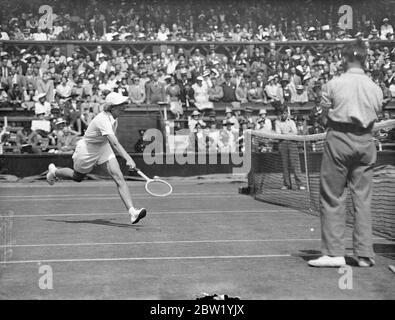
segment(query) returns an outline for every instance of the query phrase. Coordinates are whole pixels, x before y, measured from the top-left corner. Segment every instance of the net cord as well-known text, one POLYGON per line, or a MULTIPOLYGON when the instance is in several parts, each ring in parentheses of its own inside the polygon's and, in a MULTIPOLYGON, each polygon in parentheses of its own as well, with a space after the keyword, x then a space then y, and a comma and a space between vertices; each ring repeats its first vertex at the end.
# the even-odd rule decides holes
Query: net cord
MULTIPOLYGON (((245 132, 250 135, 263 138, 272 139, 289 140, 301 142, 316 141, 325 139, 326 133, 315 134, 309 135, 286 135, 274 133, 269 133, 250 129, 245 132)), ((395 127, 395 119, 390 119, 392 120, 387 120, 380 122, 375 123, 373 128, 373 132, 375 132, 385 128, 395 127)))

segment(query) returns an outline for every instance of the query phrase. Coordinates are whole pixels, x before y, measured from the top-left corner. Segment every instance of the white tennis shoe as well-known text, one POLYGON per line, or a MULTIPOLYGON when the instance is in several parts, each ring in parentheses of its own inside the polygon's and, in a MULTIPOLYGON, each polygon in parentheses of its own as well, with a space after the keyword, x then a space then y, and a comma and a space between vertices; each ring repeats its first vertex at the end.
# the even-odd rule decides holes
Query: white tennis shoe
POLYGON ((345 266, 346 264, 345 258, 341 256, 333 257, 324 255, 319 258, 312 260, 308 261, 308 264, 313 267, 338 267, 345 266))
POLYGON ((138 222, 146 216, 147 212, 148 211, 144 208, 139 209, 131 208, 130 207, 129 212, 131 216, 131 223, 134 224, 138 223, 138 222))
POLYGON ((53 185, 55 183, 56 179, 56 174, 55 174, 57 169, 55 165, 52 162, 48 167, 48 172, 46 176, 46 179, 49 185, 53 185))
POLYGON ((375 264, 375 260, 371 258, 365 257, 358 257, 357 262, 359 267, 373 267, 375 264))

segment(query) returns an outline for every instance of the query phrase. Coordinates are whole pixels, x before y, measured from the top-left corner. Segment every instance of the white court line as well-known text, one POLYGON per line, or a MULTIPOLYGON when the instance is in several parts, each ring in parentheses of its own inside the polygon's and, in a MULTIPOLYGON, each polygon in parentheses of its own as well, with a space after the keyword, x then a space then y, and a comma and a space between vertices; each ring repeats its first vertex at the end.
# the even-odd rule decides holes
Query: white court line
POLYGON ((289 257, 293 256, 290 254, 271 254, 267 255, 250 255, 228 256, 185 256, 163 257, 135 257, 113 258, 100 258, 62 259, 52 259, 30 260, 18 260, 4 261, 0 262, 0 264, 20 264, 43 263, 51 263, 74 262, 103 262, 126 261, 131 261, 168 260, 187 260, 210 259, 253 259, 270 258, 289 257))
MULTIPOLYGON (((98 197, 103 196, 107 196, 114 197, 119 195, 115 193, 104 193, 100 194, 96 193, 84 194, 76 193, 78 194, 61 194, 43 195, 39 194, 35 195, 2 195, 1 194, 0 199, 13 199, 15 198, 20 199, 37 198, 56 198, 79 197, 86 197, 93 196, 98 197)), ((172 193, 172 195, 182 196, 187 195, 197 195, 195 196, 204 195, 236 195, 239 193, 235 192, 234 193, 230 192, 223 192, 219 193, 215 192, 207 193, 190 193, 184 192, 186 193, 172 193)), ((143 196, 147 195, 147 193, 132 193, 132 196, 143 196)))
POLYGON ((302 241, 320 241, 321 239, 250 239, 231 239, 229 240, 186 240, 164 241, 149 241, 127 242, 106 242, 78 243, 40 244, 20 244, 4 245, 0 245, 0 249, 5 247, 9 248, 26 247, 57 247, 80 246, 103 246, 134 245, 157 244, 186 244, 209 243, 235 243, 258 242, 279 242, 302 241))
MULTIPOLYGON (((96 196, 88 197, 81 197, 75 196, 72 198, 63 198, 51 197, 43 198, 38 196, 35 198, 9 199, 0 199, 0 202, 18 202, 23 200, 23 202, 30 201, 38 202, 39 201, 69 201, 92 200, 116 200, 121 198, 118 196, 109 196, 105 197, 105 196, 100 197, 96 196)), ((169 199, 198 198, 216 198, 220 197, 223 198, 245 197, 245 195, 241 195, 236 193, 232 194, 233 193, 225 194, 194 194, 190 194, 186 195, 182 194, 173 194, 166 197, 169 199)), ((157 197, 153 197, 148 194, 137 196, 132 196, 133 199, 145 199, 149 197, 152 199, 159 200, 163 201, 163 198, 157 197)))
MULTIPOLYGON (((126 242, 108 242, 74 243, 35 244, 22 244, 0 245, 0 248, 4 248, 33 247, 63 247, 86 246, 107 246, 130 245, 144 245, 148 244, 152 245, 159 244, 188 244, 211 243, 239 243, 256 242, 260 243, 269 242, 305 242, 321 241, 321 238, 312 239, 314 238, 300 238, 296 239, 239 239, 217 240, 185 240, 163 241, 148 241, 126 242)), ((387 239, 379 237, 375 238, 372 238, 372 240, 383 240, 388 241, 387 239)), ((353 239, 349 238, 345 241, 350 241, 353 239)))
MULTIPOLYGON (((298 213, 298 211, 290 209, 291 210, 283 209, 258 209, 256 210, 233 210, 235 211, 228 210, 220 211, 222 210, 204 211, 176 211, 148 212, 148 215, 154 215, 177 214, 205 214, 226 213, 236 213, 240 214, 249 213, 274 213, 278 212, 293 213, 298 213)), ((106 216, 123 215, 127 215, 127 212, 117 213, 119 212, 109 212, 105 213, 67 213, 45 214, 38 214, 24 215, 14 214, 11 218, 29 218, 43 217, 78 216, 106 216)))

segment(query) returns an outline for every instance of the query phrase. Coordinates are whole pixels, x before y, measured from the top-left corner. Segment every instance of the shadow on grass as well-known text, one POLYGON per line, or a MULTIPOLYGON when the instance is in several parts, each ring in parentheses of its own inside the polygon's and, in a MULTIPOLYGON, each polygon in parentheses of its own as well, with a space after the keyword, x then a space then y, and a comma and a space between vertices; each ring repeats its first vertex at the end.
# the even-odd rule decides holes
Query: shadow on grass
MULTIPOLYGON (((373 246, 374 251, 377 256, 381 256, 392 260, 395 260, 395 244, 379 243, 375 243, 373 246)), ((306 249, 308 250, 301 250, 297 253, 293 254, 293 256, 301 258, 305 261, 308 262, 308 261, 319 257, 322 255, 320 251, 314 250, 310 250, 306 249)), ((358 265, 356 260, 351 256, 347 256, 345 257, 346 261, 346 264, 352 266, 356 266, 358 265)), ((350 248, 347 248, 347 251, 351 251, 354 249, 350 248)))
MULTIPOLYGON (((294 256, 302 258, 303 260, 307 262, 310 260, 312 260, 318 258, 323 255, 322 254, 321 251, 313 250, 301 250, 300 249, 299 254, 295 254, 294 256)), ((357 262, 354 258, 349 256, 345 256, 346 264, 352 266, 357 266, 357 262)))
POLYGON ((127 228, 131 228, 137 230, 143 227, 144 226, 139 225, 135 225, 118 223, 110 221, 111 219, 106 220, 106 219, 83 220, 64 220, 50 219, 46 219, 46 221, 54 222, 58 222, 74 224, 90 224, 107 226, 114 227, 127 228))
POLYGON ((395 260, 395 244, 389 244, 377 243, 373 245, 375 254, 393 260, 395 260))

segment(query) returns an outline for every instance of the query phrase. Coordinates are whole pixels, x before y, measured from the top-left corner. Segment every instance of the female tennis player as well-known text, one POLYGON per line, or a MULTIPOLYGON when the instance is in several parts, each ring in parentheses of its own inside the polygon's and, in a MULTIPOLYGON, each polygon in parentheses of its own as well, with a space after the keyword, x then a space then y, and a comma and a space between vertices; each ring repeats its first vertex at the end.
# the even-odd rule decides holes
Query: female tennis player
POLYGON ((146 216, 146 209, 142 208, 138 209, 134 207, 128 187, 125 181, 118 162, 112 148, 125 159, 127 166, 131 169, 137 167, 135 163, 119 142, 115 134, 117 123, 117 119, 126 106, 126 102, 128 98, 118 93, 112 92, 106 96, 104 110, 100 113, 92 120, 87 129, 84 136, 78 143, 75 151, 73 155, 74 170, 67 168, 58 168, 52 163, 48 166, 47 180, 50 185, 54 184, 57 178, 70 179, 80 183, 86 174, 91 172, 95 165, 103 165, 116 184, 121 198, 128 211, 131 216, 131 223, 135 224, 146 216))

